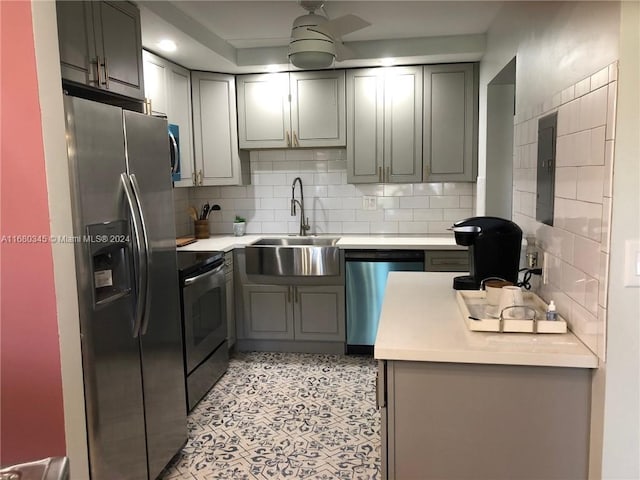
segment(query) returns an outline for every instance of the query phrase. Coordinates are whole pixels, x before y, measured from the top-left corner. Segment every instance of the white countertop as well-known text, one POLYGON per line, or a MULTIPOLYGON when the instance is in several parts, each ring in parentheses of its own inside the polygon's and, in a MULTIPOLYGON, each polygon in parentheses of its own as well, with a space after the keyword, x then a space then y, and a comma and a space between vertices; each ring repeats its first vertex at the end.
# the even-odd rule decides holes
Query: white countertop
POLYGON ((246 235, 242 236, 224 235, 212 236, 207 239, 199 239, 195 242, 182 247, 177 247, 177 251, 222 251, 227 252, 232 250, 235 248, 241 248, 258 240, 265 237, 267 235, 246 235))
MULTIPOLYGON (((341 238, 336 245, 342 249, 374 249, 378 248, 397 249, 423 249, 454 250, 465 248, 456 245, 453 235, 423 236, 392 236, 384 235, 380 236, 372 235, 368 236, 340 235, 326 235, 341 238)), ((262 238, 271 237, 284 237, 288 235, 267 234, 236 236, 229 235, 212 236, 208 239, 198 240, 194 243, 182 247, 178 247, 178 251, 229 251, 235 248, 241 248, 262 238)))
POLYGON ((593 368, 598 366, 598 358, 572 333, 558 334, 528 334, 473 332, 468 329, 456 301, 455 291, 452 287, 453 278, 459 274, 428 272, 391 272, 388 278, 375 345, 374 354, 376 359, 395 360, 518 365, 593 368))

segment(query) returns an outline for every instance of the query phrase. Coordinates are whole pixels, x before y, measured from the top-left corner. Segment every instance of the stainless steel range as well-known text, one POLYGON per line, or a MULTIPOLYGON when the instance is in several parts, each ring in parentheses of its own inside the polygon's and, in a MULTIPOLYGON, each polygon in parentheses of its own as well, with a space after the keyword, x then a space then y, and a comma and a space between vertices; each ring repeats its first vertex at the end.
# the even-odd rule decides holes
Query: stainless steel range
POLYGON ((185 368, 187 399, 187 410, 191 411, 195 406, 227 370, 228 363, 226 293, 223 252, 178 252, 177 257, 181 290, 180 294, 184 344, 185 368))

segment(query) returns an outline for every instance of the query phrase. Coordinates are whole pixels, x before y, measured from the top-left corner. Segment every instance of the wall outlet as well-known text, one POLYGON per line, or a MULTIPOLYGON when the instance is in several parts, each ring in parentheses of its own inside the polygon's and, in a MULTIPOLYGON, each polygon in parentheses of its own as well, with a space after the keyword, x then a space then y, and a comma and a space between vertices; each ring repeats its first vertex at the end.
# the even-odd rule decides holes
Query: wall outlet
POLYGON ((363 196, 362 199, 363 205, 363 209, 366 210, 376 210, 377 208, 377 197, 373 196, 363 196))

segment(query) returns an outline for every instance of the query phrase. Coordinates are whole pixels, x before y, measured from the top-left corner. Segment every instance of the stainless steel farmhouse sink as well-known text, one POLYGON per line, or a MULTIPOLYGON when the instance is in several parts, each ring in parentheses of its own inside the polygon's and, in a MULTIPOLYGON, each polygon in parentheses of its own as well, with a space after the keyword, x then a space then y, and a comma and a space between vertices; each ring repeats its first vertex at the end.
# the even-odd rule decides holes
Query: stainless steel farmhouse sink
POLYGON ((336 245, 340 237, 287 237, 285 238, 264 238, 245 247, 246 269, 246 274, 284 276, 333 276, 340 275, 340 260, 339 249, 336 245))

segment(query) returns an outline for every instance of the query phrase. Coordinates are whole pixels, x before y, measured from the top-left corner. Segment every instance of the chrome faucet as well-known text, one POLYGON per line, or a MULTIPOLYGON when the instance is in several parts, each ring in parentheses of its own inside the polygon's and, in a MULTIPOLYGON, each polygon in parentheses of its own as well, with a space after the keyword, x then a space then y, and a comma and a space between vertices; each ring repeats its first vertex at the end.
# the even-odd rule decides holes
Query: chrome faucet
POLYGON ((300 206, 300 223, 299 236, 305 236, 310 227, 308 223, 308 217, 305 223, 304 202, 304 198, 302 181, 300 177, 296 177, 293 182, 292 187, 291 210, 291 216, 296 216, 296 203, 300 206), (295 197, 295 187, 297 181, 300 186, 300 202, 295 197))

